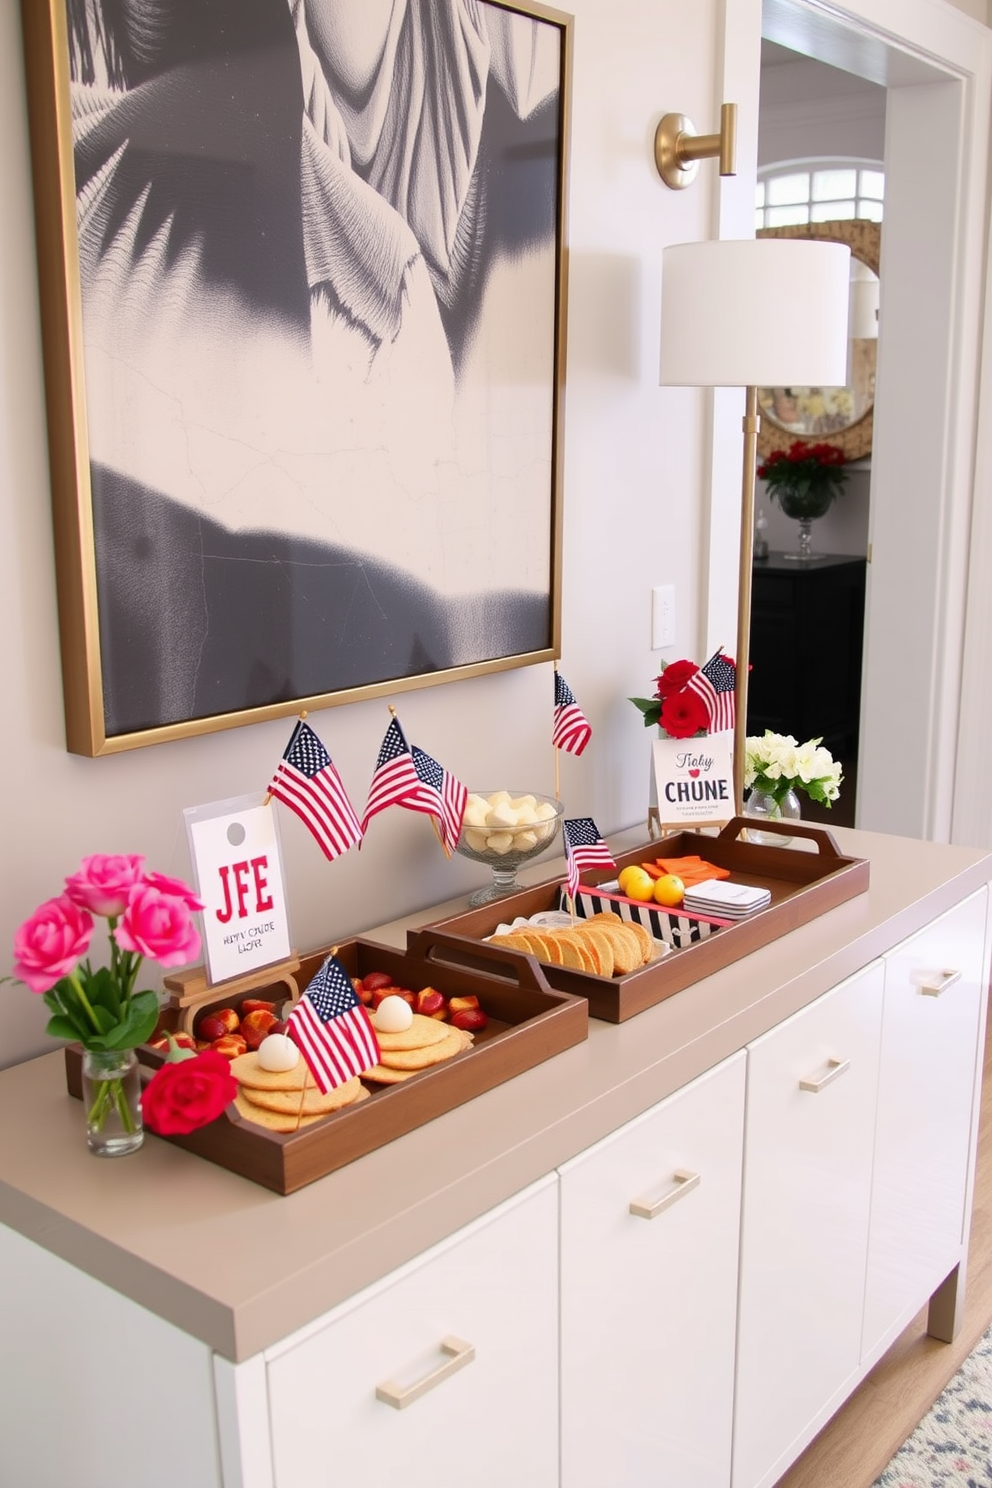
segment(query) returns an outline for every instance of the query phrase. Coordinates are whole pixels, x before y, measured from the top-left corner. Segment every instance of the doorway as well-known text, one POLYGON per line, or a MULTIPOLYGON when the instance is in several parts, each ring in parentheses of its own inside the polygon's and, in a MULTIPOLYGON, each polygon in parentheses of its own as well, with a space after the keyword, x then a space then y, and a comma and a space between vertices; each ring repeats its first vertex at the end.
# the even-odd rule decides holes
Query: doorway
POLYGON ((947 840, 951 831, 968 583, 983 295, 990 44, 989 30, 946 6, 938 12, 917 0, 885 0, 849 5, 844 15, 816 0, 765 0, 761 29, 767 41, 886 89, 884 162, 886 181, 878 374, 872 465, 857 825, 908 836, 947 840))
MULTIPOLYGON (((813 527, 815 559, 796 564, 798 524, 785 515, 760 479, 756 496, 756 538, 752 590, 748 733, 771 728, 803 739, 820 736, 844 769, 840 800, 829 810, 809 801, 807 816, 835 825, 854 826, 856 814, 865 592, 870 506, 871 448, 845 467, 846 480, 840 496, 813 527)), ((837 221, 862 222, 858 232, 876 232, 884 214, 885 88, 764 39, 761 46, 755 230, 790 233, 837 221)), ((771 428, 776 449, 790 445, 789 424, 775 424, 775 408, 762 409, 763 429, 771 428)), ((810 425, 809 442, 814 442, 821 425, 831 439, 837 420, 822 419, 810 425)), ((858 431, 871 430, 871 419, 861 418, 858 431)), ((858 450, 870 439, 870 431, 857 441, 858 450)))

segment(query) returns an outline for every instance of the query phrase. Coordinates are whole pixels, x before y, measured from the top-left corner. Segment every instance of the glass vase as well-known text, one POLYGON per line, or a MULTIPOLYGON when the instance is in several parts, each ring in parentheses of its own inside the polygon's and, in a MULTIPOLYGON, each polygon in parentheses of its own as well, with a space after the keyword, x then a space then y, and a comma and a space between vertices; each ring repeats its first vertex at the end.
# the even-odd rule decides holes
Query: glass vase
POLYGON ((812 551, 811 542, 812 521, 826 514, 834 498, 834 491, 829 487, 811 490, 796 490, 783 485, 778 492, 779 503, 783 514, 799 522, 798 550, 783 554, 785 558, 800 561, 814 561, 820 556, 812 551))
POLYGON ((92 1154, 103 1157, 123 1156, 136 1151, 143 1142, 141 1102, 140 1068, 136 1053, 133 1049, 114 1051, 93 1051, 83 1050, 82 1075, 82 1097, 86 1114, 87 1144, 92 1154))
MULTIPOLYGON (((767 821, 797 821, 801 819, 801 808, 798 794, 790 788, 779 801, 770 793, 753 787, 742 808, 745 816, 767 821)), ((747 829, 747 841, 758 845, 785 846, 792 842, 792 837, 775 832, 763 832, 747 829)))

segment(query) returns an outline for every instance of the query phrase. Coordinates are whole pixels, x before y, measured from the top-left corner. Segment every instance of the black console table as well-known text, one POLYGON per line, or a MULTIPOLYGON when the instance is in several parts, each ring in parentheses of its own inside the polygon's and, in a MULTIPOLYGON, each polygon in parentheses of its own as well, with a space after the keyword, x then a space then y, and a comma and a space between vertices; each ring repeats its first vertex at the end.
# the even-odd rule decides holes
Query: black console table
POLYGON ((753 562, 747 731, 753 735, 768 729, 795 736, 800 743, 819 735, 836 758, 849 767, 857 761, 865 597, 866 559, 847 555, 823 555, 813 561, 791 560, 780 552, 771 552, 767 558, 753 562))

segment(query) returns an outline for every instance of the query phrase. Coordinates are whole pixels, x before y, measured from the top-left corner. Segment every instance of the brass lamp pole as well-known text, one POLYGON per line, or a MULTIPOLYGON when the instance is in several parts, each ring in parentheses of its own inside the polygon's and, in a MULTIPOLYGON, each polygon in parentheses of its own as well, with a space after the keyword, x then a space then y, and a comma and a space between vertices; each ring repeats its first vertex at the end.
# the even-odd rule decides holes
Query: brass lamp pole
POLYGON ((757 410, 757 386, 747 385, 745 412, 742 422, 743 434, 743 452, 740 543, 739 556, 738 602, 735 685, 735 720, 733 762, 735 813, 742 814, 746 749, 750 621, 752 581, 752 563, 757 447, 760 419, 757 410))
POLYGON ((669 386, 744 387, 746 391, 742 454, 733 773, 735 812, 742 812, 746 736, 754 510, 758 430, 757 388, 793 385, 838 386, 846 378, 850 253, 846 245, 801 239, 711 240, 665 247, 663 258, 661 312, 661 384, 669 386))

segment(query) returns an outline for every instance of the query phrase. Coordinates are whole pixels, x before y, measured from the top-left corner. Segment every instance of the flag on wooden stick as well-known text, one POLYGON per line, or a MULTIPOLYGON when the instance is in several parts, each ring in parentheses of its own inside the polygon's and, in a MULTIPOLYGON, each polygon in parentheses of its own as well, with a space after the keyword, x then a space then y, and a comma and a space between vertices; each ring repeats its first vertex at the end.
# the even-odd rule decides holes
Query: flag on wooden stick
POLYGON ((309 725, 300 720, 296 725, 284 755, 269 785, 269 794, 284 803, 300 817, 322 849, 327 858, 333 860, 362 839, 362 829, 339 775, 325 747, 309 725))
POLYGON ((566 854, 567 872, 566 883, 567 891, 573 901, 578 892, 582 874, 590 869, 605 868, 615 868, 616 864, 593 819, 589 818, 564 819, 563 831, 566 854))
POLYGON ((460 834, 468 793, 462 782, 445 770, 434 758, 415 746, 411 749, 395 716, 391 721, 381 746, 362 823, 363 832, 372 816, 393 804, 432 816, 437 824, 439 837, 446 851, 452 851, 460 834))
POLYGON ((592 735, 591 726, 576 702, 575 698, 561 674, 555 669, 554 676, 554 716, 552 740, 554 747, 580 756, 592 735))
POLYGON ((380 1050, 369 1016, 354 990, 350 976, 337 957, 329 955, 287 1018, 287 1033, 299 1047, 319 1089, 325 1093, 360 1075, 379 1062, 380 1050))
POLYGON ((414 745, 412 751, 415 768, 421 785, 426 810, 437 819, 442 844, 449 853, 454 851, 460 835, 468 796, 467 788, 432 757, 414 745))
POLYGON ((736 666, 732 659, 717 651, 709 661, 689 678, 686 684, 687 689, 699 696, 706 706, 710 716, 709 728, 712 733, 733 729, 735 724, 735 700, 736 666))

